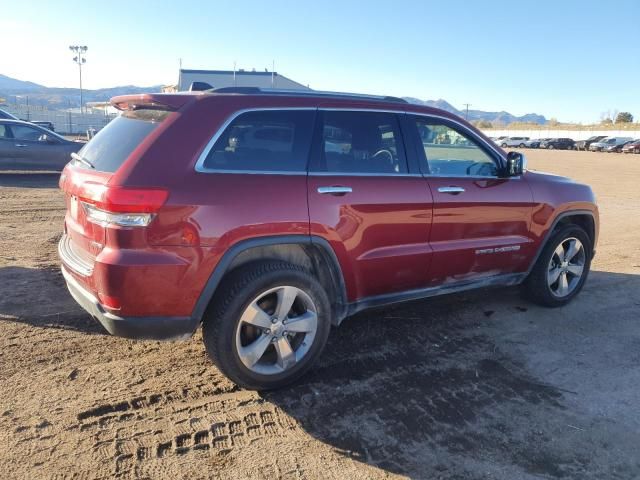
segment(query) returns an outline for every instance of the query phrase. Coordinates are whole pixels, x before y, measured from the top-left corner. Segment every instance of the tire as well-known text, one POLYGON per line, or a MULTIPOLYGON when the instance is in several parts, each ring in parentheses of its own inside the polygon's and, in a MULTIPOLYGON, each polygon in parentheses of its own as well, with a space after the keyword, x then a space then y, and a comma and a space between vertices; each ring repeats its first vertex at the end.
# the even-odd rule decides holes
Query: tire
POLYGON ((522 142, 519 146, 519 148, 525 148, 525 144, 523 143, 522 142))
POLYGON ((226 277, 205 314, 203 324, 203 339, 207 353, 222 373, 239 386, 254 390, 267 390, 279 388, 294 382, 308 371, 320 355, 326 343, 330 330, 331 307, 327 294, 318 281, 302 267, 281 261, 274 260, 249 263, 233 271, 226 277), (299 316, 316 313, 316 324, 314 334, 286 332, 287 321, 290 329, 295 320, 295 310, 302 307, 305 311, 299 316), (280 292, 292 288, 297 291, 293 305, 275 324, 269 325, 274 318, 282 316, 275 310, 279 304, 280 292), (246 354, 241 358, 240 348, 259 345, 266 345, 252 367, 245 366, 246 354), (258 327, 240 319, 252 305, 258 306, 261 325, 258 327), (283 362, 284 368, 280 362, 281 342, 286 341, 289 353, 293 355, 294 363, 283 362), (259 306, 261 301, 263 305, 271 305, 264 310, 259 306), (305 308, 310 301, 313 308, 305 308), (288 315, 293 312, 294 318, 288 315))
MULTIPOLYGON (((532 270, 524 284, 524 290, 528 298, 535 303, 548 307, 559 307, 567 304, 581 291, 588 276, 590 268, 592 252, 592 243, 588 235, 581 227, 571 224, 561 228, 553 234, 544 247, 532 270), (573 284, 575 276, 569 272, 565 272, 565 278, 569 279, 568 284, 569 292, 565 295, 559 295, 552 285, 557 285, 559 291, 560 283, 549 284, 549 278, 552 271, 551 267, 558 259, 556 252, 561 246, 571 242, 576 239, 581 243, 584 256, 582 260, 582 273, 573 284)), ((576 258, 576 265, 572 265, 571 260, 566 268, 575 267, 582 259, 576 258)), ((573 258, 581 254, 578 252, 573 258)), ((562 281, 559 275, 558 282, 562 281)), ((568 249, 564 250, 568 254, 568 249)), ((562 269, 559 265, 557 268, 562 269)))
POLYGON ((554 146, 552 145, 547 145, 547 146, 546 148, 550 150, 554 149, 554 146))
POLYGON ((503 148, 507 148, 507 144, 505 143, 504 143, 500 146, 503 148))

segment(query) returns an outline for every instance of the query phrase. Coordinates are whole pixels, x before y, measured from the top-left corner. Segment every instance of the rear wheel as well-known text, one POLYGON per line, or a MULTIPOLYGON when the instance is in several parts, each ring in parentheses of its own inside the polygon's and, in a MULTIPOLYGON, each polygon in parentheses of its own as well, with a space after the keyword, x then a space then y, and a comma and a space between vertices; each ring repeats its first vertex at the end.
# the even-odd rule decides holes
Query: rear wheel
POLYGON ((204 319, 203 338, 207 352, 213 361, 226 376, 240 386, 250 389, 263 390, 278 388, 293 382, 304 374, 319 356, 325 345, 330 331, 330 305, 326 292, 316 279, 301 267, 281 261, 267 261, 248 264, 231 273, 216 296, 204 319))
POLYGON ((550 144, 548 146, 547 144, 547 149, 551 149, 550 150, 554 149, 554 146, 550 144))
POLYGON ((508 147, 507 146, 507 144, 506 143, 502 143, 501 147, 504 148, 508 147))
POLYGON ((524 142, 523 144, 522 142, 519 146, 519 148, 524 148, 525 146, 524 142))
POLYGON ((590 270, 592 248, 590 239, 586 233, 581 227, 574 225, 569 225, 562 228, 553 235, 547 243, 525 283, 525 290, 531 300, 543 306, 556 307, 564 305, 572 300, 582 288, 590 270))

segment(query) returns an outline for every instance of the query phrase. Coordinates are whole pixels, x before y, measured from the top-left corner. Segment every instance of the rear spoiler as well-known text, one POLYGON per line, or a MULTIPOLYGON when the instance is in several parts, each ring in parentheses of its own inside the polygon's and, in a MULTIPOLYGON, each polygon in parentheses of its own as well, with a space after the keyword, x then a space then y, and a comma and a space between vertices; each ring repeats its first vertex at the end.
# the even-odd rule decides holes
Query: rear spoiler
POLYGON ((196 95, 192 94, 176 94, 146 93, 148 94, 126 95, 118 96, 111 98, 110 102, 112 106, 122 111, 129 111, 143 109, 165 110, 174 111, 178 110, 188 103, 194 101, 196 95))

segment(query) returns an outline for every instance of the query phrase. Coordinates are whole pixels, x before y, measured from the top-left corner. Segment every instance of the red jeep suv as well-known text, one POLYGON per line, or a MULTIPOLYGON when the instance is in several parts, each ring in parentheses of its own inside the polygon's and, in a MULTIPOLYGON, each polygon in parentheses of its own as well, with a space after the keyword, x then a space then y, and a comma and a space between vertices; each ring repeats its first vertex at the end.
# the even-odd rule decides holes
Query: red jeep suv
POLYGON ((230 88, 186 94, 149 94, 114 97, 111 102, 123 113, 95 136, 64 169, 59 182, 68 206, 59 252, 67 285, 76 301, 114 335, 142 339, 187 339, 202 324, 206 350, 220 370, 240 386, 257 389, 277 388, 300 377, 320 355, 332 326, 362 309, 481 287, 523 284, 532 300, 550 307, 567 304, 581 290, 588 273, 598 234, 598 212, 591 188, 562 177, 527 171, 521 153, 505 153, 471 125, 446 111, 410 104, 398 98, 331 93, 230 88))

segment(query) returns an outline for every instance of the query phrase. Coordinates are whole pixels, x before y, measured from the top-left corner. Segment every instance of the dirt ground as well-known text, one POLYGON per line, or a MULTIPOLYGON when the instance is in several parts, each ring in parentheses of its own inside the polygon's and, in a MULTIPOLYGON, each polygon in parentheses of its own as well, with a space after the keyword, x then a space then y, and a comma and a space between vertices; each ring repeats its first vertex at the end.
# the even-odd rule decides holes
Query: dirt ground
POLYGON ((224 378, 206 358, 200 335, 184 343, 136 342, 109 336, 70 299, 57 266, 56 247, 63 216, 63 201, 53 176, 0 173, 0 478, 213 478, 354 479, 411 477, 429 479, 531 479, 536 478, 623 479, 640 478, 640 156, 558 151, 527 151, 530 167, 573 177, 594 187, 601 209, 601 235, 592 273, 582 294, 570 306, 550 311, 521 300, 517 288, 471 292, 367 312, 345 321, 332 335, 319 365, 303 381, 285 390, 265 394, 243 391, 224 378))

